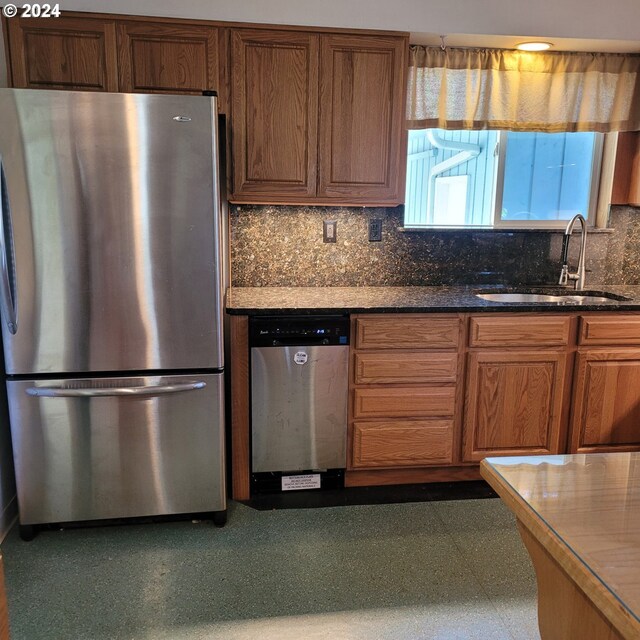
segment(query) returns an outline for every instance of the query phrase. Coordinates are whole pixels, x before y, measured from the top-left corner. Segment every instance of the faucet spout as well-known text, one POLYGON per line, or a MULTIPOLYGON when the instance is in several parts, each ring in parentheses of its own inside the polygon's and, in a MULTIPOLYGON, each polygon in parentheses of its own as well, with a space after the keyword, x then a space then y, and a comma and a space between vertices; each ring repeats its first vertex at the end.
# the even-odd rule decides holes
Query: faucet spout
POLYGON ((562 263, 562 267, 559 280, 559 284, 563 286, 567 284, 569 280, 575 281, 575 290, 581 290, 585 288, 586 272, 586 252, 587 230, 586 220, 581 214, 577 214, 568 223, 564 234, 561 259, 562 263), (577 271, 574 273, 569 272, 568 260, 569 244, 572 232, 576 222, 580 222, 581 228, 581 244, 577 271))

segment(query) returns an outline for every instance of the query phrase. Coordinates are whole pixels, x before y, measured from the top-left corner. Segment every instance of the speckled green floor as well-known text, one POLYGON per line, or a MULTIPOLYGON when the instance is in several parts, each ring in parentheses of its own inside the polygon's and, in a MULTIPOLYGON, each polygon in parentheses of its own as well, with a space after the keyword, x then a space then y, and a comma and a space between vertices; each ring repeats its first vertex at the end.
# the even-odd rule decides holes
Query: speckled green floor
POLYGON ((232 503, 227 528, 217 530, 207 523, 172 523, 44 532, 31 543, 22 543, 13 531, 3 545, 13 640, 143 640, 277 640, 537 639, 534 574, 511 517, 497 499, 467 501, 419 503, 260 512, 232 503))

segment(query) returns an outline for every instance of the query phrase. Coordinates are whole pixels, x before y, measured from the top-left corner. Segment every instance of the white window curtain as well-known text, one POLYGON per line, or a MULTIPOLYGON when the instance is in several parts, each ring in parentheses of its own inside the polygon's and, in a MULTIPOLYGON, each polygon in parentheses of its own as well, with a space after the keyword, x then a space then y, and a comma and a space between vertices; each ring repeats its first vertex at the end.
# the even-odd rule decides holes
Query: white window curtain
POLYGON ((640 130, 640 55, 591 53, 534 53, 494 49, 465 49, 412 46, 410 53, 407 112, 408 128, 413 129, 433 128, 450 129, 489 129, 552 132, 586 131, 601 132, 640 130))

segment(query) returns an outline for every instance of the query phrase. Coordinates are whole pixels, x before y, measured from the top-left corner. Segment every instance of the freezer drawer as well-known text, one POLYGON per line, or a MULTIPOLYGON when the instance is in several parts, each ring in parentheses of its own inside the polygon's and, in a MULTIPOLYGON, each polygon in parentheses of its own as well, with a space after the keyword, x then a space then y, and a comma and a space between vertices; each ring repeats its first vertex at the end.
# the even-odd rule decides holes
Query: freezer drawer
POLYGON ((197 512, 220 511, 226 509, 224 460, 223 373, 205 375, 25 381, 7 381, 21 525, 197 512))
POLYGON ((291 346, 287 347, 255 347, 251 349, 252 421, 252 469, 253 473, 345 468, 346 464, 347 409, 348 387, 348 346, 291 346))

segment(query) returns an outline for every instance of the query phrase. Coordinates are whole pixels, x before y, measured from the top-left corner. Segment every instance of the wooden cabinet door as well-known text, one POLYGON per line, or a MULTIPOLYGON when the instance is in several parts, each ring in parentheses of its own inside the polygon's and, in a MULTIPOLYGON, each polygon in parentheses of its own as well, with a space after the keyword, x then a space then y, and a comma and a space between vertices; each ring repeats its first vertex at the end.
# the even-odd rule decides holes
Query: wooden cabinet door
POLYGON ((570 453, 582 453, 600 451, 625 451, 640 450, 640 349, 594 349, 579 353, 577 358, 571 426, 570 453))
POLYGON ((59 17, 30 19, 12 18, 5 21, 8 42, 10 77, 11 86, 18 88, 82 90, 97 91, 118 91, 115 22, 109 20, 59 17))
POLYGON ((469 354, 464 427, 464 461, 479 461, 488 456, 544 454, 555 454, 561 452, 564 417, 564 390, 566 382, 567 357, 565 353, 549 351, 479 352, 469 354))
POLYGON ((369 204, 398 204, 404 202, 404 181, 406 161, 406 150, 403 144, 404 134, 405 79, 406 75, 408 43, 405 38, 385 36, 325 35, 321 39, 320 70, 320 97, 319 198, 332 198, 343 202, 369 204))
POLYGON ((118 57, 120 90, 126 92, 186 94, 199 95, 205 90, 218 90, 218 28, 202 25, 172 25, 161 23, 132 21, 118 24, 118 57))
POLYGON ((618 205, 640 205, 640 132, 620 132, 618 136, 618 140, 611 197, 611 204, 618 205))
POLYGON ((233 165, 233 200, 240 202, 285 202, 310 201, 316 194, 318 80, 318 35, 302 32, 251 30, 234 30, 231 35, 231 51, 232 115, 231 122, 233 165))

